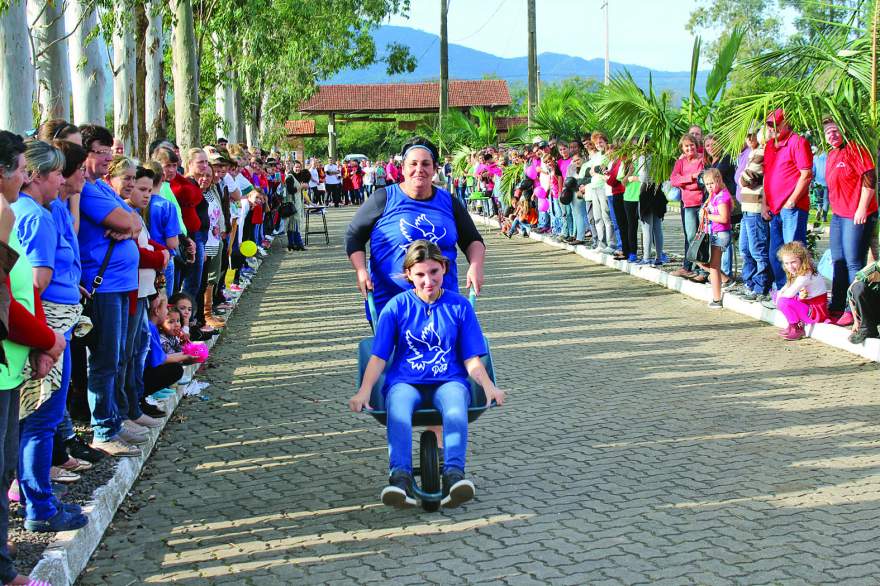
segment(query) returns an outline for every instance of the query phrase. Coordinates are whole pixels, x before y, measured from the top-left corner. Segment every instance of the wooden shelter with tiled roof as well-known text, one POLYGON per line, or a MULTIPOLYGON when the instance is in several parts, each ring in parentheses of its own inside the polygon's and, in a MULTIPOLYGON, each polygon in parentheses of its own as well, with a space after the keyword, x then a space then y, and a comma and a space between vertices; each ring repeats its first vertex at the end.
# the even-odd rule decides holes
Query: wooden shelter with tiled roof
MULTIPOLYGON (((315 94, 300 105, 299 112, 313 114, 378 113, 425 113, 436 112, 439 107, 439 83, 426 82, 356 85, 330 85, 320 86, 315 94)), ((506 80, 461 80, 449 82, 449 107, 455 109, 467 109, 473 107, 495 108, 508 106, 512 103, 506 80)))
MULTIPOLYGON (((437 113, 440 102, 440 88, 438 82, 422 82, 418 83, 400 83, 353 85, 321 85, 313 96, 300 104, 299 111, 304 114, 329 116, 328 132, 331 157, 336 155, 336 138, 335 127, 337 115, 346 115, 349 121, 393 121, 393 119, 376 119, 374 115, 389 114, 437 113), (359 119, 352 116, 362 115, 359 119)), ((450 80, 448 88, 448 103, 450 109, 468 110, 473 107, 482 107, 490 110, 509 106, 512 102, 507 82, 503 80, 450 80)), ((289 124, 304 121, 288 121, 289 124)))

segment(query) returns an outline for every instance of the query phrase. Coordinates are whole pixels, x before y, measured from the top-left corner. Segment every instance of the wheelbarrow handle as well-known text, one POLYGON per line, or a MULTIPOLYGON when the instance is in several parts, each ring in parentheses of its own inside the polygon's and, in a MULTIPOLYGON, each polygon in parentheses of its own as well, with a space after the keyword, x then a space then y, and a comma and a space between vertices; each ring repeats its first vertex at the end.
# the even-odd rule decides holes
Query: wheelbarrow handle
POLYGON ((378 316, 376 307, 374 299, 374 295, 372 290, 368 290, 367 295, 367 302, 373 328, 375 329, 378 321, 378 316))

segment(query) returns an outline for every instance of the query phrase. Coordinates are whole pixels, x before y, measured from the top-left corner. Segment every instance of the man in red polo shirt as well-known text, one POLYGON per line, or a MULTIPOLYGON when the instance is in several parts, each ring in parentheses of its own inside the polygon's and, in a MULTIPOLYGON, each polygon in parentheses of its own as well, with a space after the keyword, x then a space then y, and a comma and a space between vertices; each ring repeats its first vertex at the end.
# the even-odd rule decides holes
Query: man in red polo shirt
POLYGON ((831 148, 828 153, 826 165, 826 179, 832 214, 830 226, 830 248, 834 267, 830 308, 832 312, 845 312, 836 324, 846 326, 853 324, 852 312, 846 301, 848 288, 855 279, 857 273, 867 262, 867 253, 878 217, 878 205, 875 187, 876 177, 875 166, 870 152, 864 147, 845 139, 835 120, 830 117, 823 120, 823 129, 826 140, 831 148))
POLYGON ((776 109, 767 119, 767 125, 775 130, 775 139, 768 141, 764 155, 764 188, 765 192, 762 215, 770 224, 770 260, 777 291, 785 285, 786 279, 784 269, 776 256, 781 245, 794 241, 806 242, 806 230, 810 205, 809 188, 812 177, 813 156, 808 141, 803 137, 793 132, 782 109, 776 109))

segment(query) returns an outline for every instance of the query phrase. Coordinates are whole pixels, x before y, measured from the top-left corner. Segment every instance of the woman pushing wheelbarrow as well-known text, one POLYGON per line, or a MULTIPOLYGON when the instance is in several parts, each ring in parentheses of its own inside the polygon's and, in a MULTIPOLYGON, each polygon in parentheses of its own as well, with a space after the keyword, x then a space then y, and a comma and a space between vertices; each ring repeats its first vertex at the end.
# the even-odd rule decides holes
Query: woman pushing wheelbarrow
POLYGON ((403 275, 414 287, 393 297, 374 321, 375 333, 369 359, 363 367, 359 391, 348 401, 352 411, 368 410, 387 425, 390 466, 389 484, 380 495, 385 505, 406 508, 416 506, 420 497, 426 510, 436 510, 436 504, 450 508, 459 506, 474 497, 476 487, 464 476, 469 420, 475 419, 491 404, 503 405, 506 393, 495 386, 488 346, 480 328, 472 302, 455 291, 442 287, 450 263, 437 245, 427 240, 417 240, 408 247, 403 264, 403 275), (442 421, 445 458, 442 477, 442 491, 437 491, 432 478, 438 462, 435 442, 425 449, 426 435, 433 443, 433 432, 424 434, 420 467, 422 489, 414 482, 411 445, 413 424, 434 425, 442 421))

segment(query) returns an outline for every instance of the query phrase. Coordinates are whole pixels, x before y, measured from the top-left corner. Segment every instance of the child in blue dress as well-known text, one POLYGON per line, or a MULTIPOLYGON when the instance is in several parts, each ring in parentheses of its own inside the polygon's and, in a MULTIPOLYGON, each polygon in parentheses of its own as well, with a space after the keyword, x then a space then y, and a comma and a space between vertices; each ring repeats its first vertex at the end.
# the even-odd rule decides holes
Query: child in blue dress
POLYGON ((473 483, 464 477, 470 395, 469 375, 484 389, 487 403, 504 404, 505 393, 493 384, 480 358, 488 352, 473 308, 465 297, 442 286, 448 263, 438 246, 426 240, 416 240, 409 248, 403 263, 404 275, 415 288, 396 295, 385 307, 379 317, 370 360, 365 370, 360 388, 348 403, 355 413, 369 408, 370 392, 393 354, 393 359, 384 382, 390 467, 389 485, 380 494, 385 505, 405 508, 417 505, 413 490, 412 457, 412 414, 422 403, 432 405, 442 413, 445 462, 443 473, 443 507, 456 507, 473 498, 475 491, 473 483))

